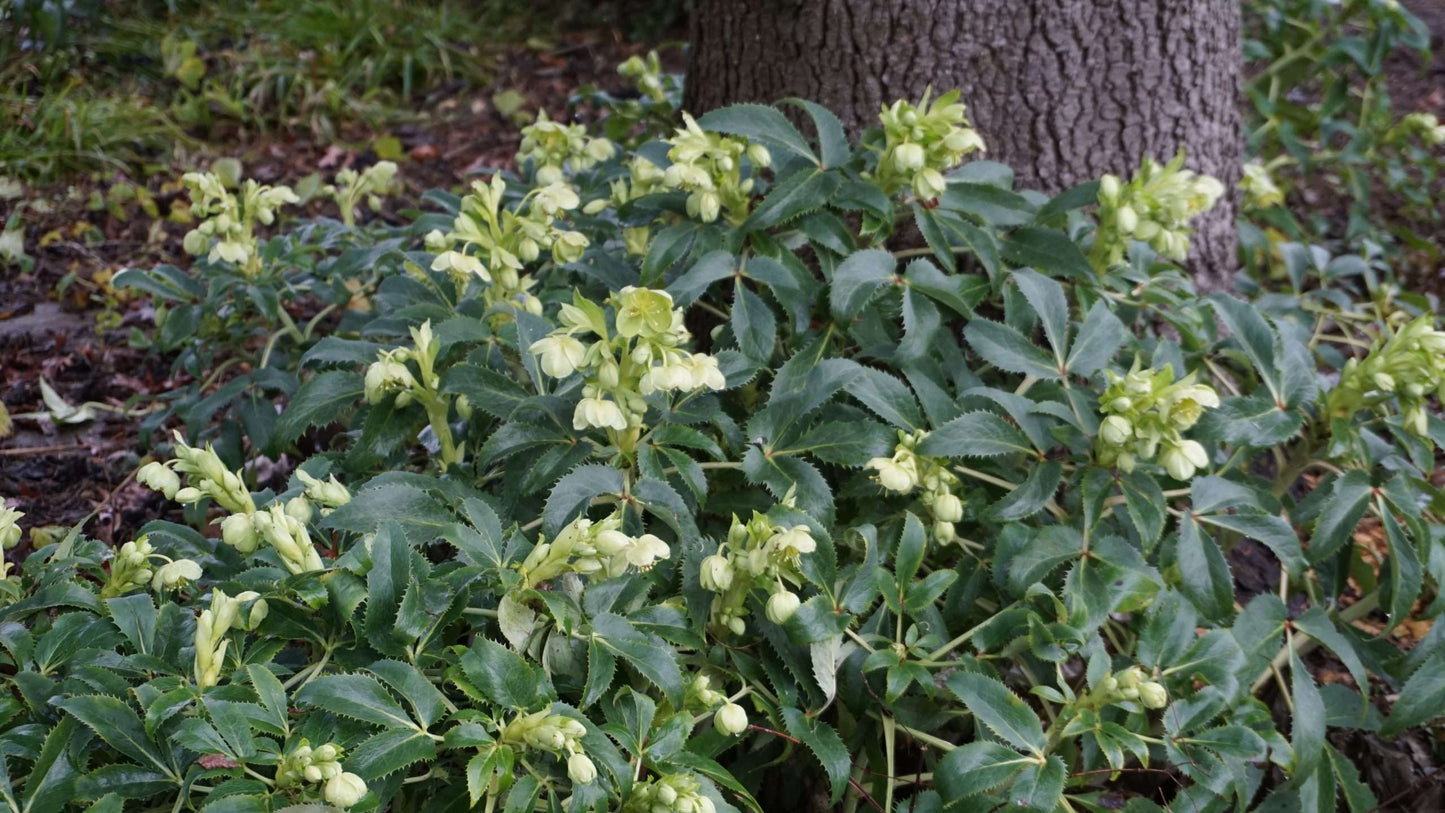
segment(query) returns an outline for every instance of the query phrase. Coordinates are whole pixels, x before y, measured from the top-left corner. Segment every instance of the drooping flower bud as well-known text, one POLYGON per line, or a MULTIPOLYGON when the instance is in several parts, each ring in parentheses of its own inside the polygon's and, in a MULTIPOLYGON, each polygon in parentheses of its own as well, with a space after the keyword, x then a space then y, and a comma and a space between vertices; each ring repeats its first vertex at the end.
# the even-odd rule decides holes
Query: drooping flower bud
POLYGON ((801 599, 794 593, 787 590, 780 590, 771 595, 766 604, 765 611, 769 620, 776 624, 782 625, 788 621, 797 611, 801 605, 801 599))
POLYGON ((725 736, 736 736, 747 730, 748 720, 746 710, 741 706, 735 703, 726 703, 714 713, 714 727, 725 736))

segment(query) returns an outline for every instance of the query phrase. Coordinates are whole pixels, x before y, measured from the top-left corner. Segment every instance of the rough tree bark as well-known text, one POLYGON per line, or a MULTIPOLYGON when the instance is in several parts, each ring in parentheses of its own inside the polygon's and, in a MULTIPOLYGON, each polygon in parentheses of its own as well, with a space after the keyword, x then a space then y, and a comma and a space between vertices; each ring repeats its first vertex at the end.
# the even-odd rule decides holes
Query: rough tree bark
MULTIPOLYGON (((971 118, 986 140, 990 157, 1015 167, 1019 185, 1052 193, 1108 172, 1127 175, 1145 155, 1165 162, 1182 146, 1190 168, 1215 176, 1233 191, 1239 178, 1243 146, 1238 100, 1241 59, 1239 0, 698 0, 691 24, 692 47, 686 85, 686 108, 696 113, 741 101, 768 102, 791 96, 807 97, 831 107, 854 132, 876 124, 879 108, 897 98, 917 99, 930 84, 937 90, 961 88, 971 118)), ((1197 222, 1190 267, 1198 284, 1211 289, 1227 288, 1236 265, 1235 196, 1231 194, 1197 222)))

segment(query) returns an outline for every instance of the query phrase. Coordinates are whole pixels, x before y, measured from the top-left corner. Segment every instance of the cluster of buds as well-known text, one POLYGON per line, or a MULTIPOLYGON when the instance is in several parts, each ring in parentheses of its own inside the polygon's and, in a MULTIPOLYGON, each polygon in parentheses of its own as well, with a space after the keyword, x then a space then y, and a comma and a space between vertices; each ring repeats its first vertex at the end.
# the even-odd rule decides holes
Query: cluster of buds
POLYGON ((231 598, 218 588, 212 591, 211 606, 201 612, 197 621, 194 641, 195 647, 194 672, 197 686, 204 689, 218 684, 228 643, 226 636, 233 629, 255 630, 268 614, 268 605, 255 591, 246 591, 231 598))
POLYGON ((502 728, 500 738, 503 743, 518 747, 540 750, 565 758, 569 779, 576 784, 589 784, 597 779, 597 770, 591 759, 584 753, 581 739, 587 732, 582 723, 569 717, 544 710, 533 713, 523 713, 502 728))
POLYGON ((714 803, 702 793, 702 785, 697 776, 691 773, 674 773, 634 783, 630 796, 622 808, 623 813, 715 813, 716 809, 714 803))
MULTIPOLYGON (((136 475, 139 482, 182 504, 192 504, 210 498, 230 514, 220 521, 223 541, 243 554, 255 553, 264 541, 272 546, 287 569, 294 573, 318 570, 324 567, 304 525, 312 519, 313 509, 305 494, 263 510, 258 510, 238 471, 229 471, 210 445, 201 450, 190 446, 176 433, 175 459, 165 463, 153 462, 143 465, 136 475), (179 474, 187 475, 186 485, 182 487, 179 474)), ((328 492, 323 504, 333 507, 342 495, 349 501, 349 493, 333 479, 330 484, 314 481, 328 492)), ((178 585, 190 568, 171 568, 167 577, 178 585)))
POLYGON ((535 282, 521 274, 524 265, 537 260, 543 250, 549 250, 553 261, 561 265, 580 260, 590 241, 581 232, 563 229, 557 224, 559 215, 580 206, 580 198, 571 186, 559 180, 530 191, 512 211, 502 207, 507 185, 498 173, 488 183, 474 182, 470 193, 463 200, 451 232, 431 231, 426 238, 427 249, 436 253, 431 269, 449 271, 460 285, 473 276, 489 284, 483 299, 490 306, 503 305, 541 315, 541 302, 529 292, 535 282))
POLYGON ((748 718, 746 710, 735 702, 731 702, 725 694, 712 688, 710 678, 705 674, 698 674, 688 686, 685 693, 684 707, 691 713, 712 713, 714 726, 723 735, 732 737, 740 734, 748 728, 748 718))
POLYGON ((1099 708, 1108 705, 1123 703, 1138 703, 1147 709, 1156 710, 1164 708, 1168 703, 1168 694, 1166 688, 1160 683, 1147 679, 1144 670, 1137 666, 1132 666, 1116 674, 1109 674, 1076 704, 1082 707, 1099 708))
POLYGON ((283 565, 293 574, 297 574, 324 569, 324 565, 310 537, 305 524, 309 519, 310 505, 303 499, 289 501, 286 505, 274 504, 266 510, 253 513, 249 517, 253 532, 253 539, 259 537, 275 550, 283 565), (293 515, 299 512, 293 505, 305 507, 306 519, 293 515))
POLYGON ((619 65, 617 69, 619 75, 634 80, 639 92, 656 102, 666 102, 666 89, 664 85, 664 76, 659 55, 656 51, 650 51, 645 58, 634 55, 619 65))
POLYGON ((1283 192, 1273 179, 1268 168, 1258 161, 1244 163, 1240 187, 1243 192, 1247 209, 1262 209, 1280 205, 1285 201, 1283 192))
MULTIPOLYGON (((20 519, 26 515, 22 512, 5 506, 3 499, 0 499, 0 548, 7 550, 14 548, 18 545, 22 535, 21 529, 18 524, 20 519)), ((4 555, 0 552, 0 581, 8 580, 10 576, 10 563, 4 555)))
POLYGON ((1441 124, 1436 115, 1431 113, 1415 112, 1404 116, 1391 132, 1391 137, 1403 137, 1416 136, 1427 145, 1433 147, 1445 144, 1445 125, 1441 124))
POLYGON ((335 199, 338 204, 343 222, 348 226, 354 225, 357 210, 363 200, 374 213, 380 211, 382 201, 380 196, 390 191, 398 170, 397 165, 390 161, 380 161, 361 172, 348 167, 338 172, 333 183, 324 187, 324 191, 335 199))
POLYGON ((591 138, 581 124, 564 124, 552 121, 539 109, 535 123, 522 128, 522 139, 516 159, 519 166, 531 159, 535 168, 535 181, 541 185, 549 185, 563 180, 564 169, 569 167, 573 171, 583 171, 612 158, 616 153, 616 148, 607 138, 591 138))
POLYGON ((321 506, 320 513, 322 517, 326 516, 332 511, 350 502, 352 493, 332 475, 323 481, 298 468, 295 474, 305 487, 304 495, 307 500, 321 506))
MULTIPOLYGON (((610 196, 590 200, 583 208, 584 215, 596 215, 610 207, 619 208, 630 201, 666 190, 664 171, 642 156, 634 155, 627 162, 628 176, 610 181, 610 196)), ((623 226, 622 233, 624 245, 629 254, 641 256, 646 254, 652 227, 645 225, 623 226)))
POLYGON ((580 371, 584 376, 583 396, 574 410, 573 425, 578 431, 592 427, 608 429, 620 445, 634 443, 646 411, 645 395, 678 391, 721 390, 726 384, 715 357, 681 349, 691 336, 684 324, 682 309, 674 309, 671 296, 665 291, 627 286, 607 300, 615 310, 615 333, 609 332, 603 308, 575 293, 573 304, 562 306, 559 318, 563 326, 530 346, 529 352, 540 357, 541 368, 549 375, 560 379, 580 371), (589 345, 578 339, 578 335, 598 337, 589 345))
POLYGON ((22 512, 5 506, 3 500, 0 500, 0 546, 5 550, 12 549, 19 544, 22 534, 18 521, 26 515, 22 512))
POLYGON ((1138 358, 1126 376, 1106 371, 1110 383, 1099 401, 1104 415, 1096 441, 1096 456, 1102 465, 1116 467, 1126 472, 1132 471, 1139 461, 1158 460, 1172 478, 1183 481, 1192 478, 1197 469, 1207 466, 1209 459, 1204 447, 1196 441, 1183 438, 1182 433, 1193 427, 1205 409, 1219 407, 1219 397, 1211 386, 1197 383, 1193 373, 1175 382, 1172 366, 1167 364, 1161 369, 1142 369, 1138 358))
POLYGON ((959 102, 960 90, 949 91, 930 103, 931 87, 917 105, 904 100, 897 100, 879 113, 885 139, 874 179, 890 195, 908 187, 919 200, 934 200, 946 190, 945 172, 960 164, 967 154, 986 149, 981 136, 968 126, 965 105, 959 102))
POLYGON ((182 504, 193 504, 209 498, 228 511, 248 513, 255 510, 255 504, 238 471, 229 471, 210 445, 200 450, 187 444, 179 433, 175 432, 175 459, 165 463, 157 462, 147 463, 137 471, 137 481, 182 504), (185 487, 181 485, 179 474, 188 475, 185 487))
POLYGON ((1338 385, 1329 395, 1329 409, 1335 415, 1348 416, 1362 409, 1377 409, 1392 399, 1398 400, 1404 429, 1422 438, 1428 438, 1428 402, 1432 395, 1445 401, 1445 332, 1435 329, 1432 315, 1427 313, 1410 321, 1374 347, 1364 359, 1352 358, 1347 362, 1338 385))
POLYGON ((651 533, 633 537, 621 532, 623 516, 619 511, 596 523, 584 517, 577 518, 563 528, 551 542, 540 542, 531 552, 520 567, 525 587, 533 587, 569 572, 583 575, 600 574, 607 578, 619 576, 630 567, 646 572, 659 560, 670 559, 671 551, 666 542, 651 533))
POLYGON ((298 747, 281 759, 276 772, 276 787, 281 788, 297 787, 307 783, 323 787, 324 801, 337 807, 348 808, 358 803, 366 796, 368 789, 363 779, 355 774, 344 771, 341 764, 342 750, 329 742, 313 749, 306 740, 302 739, 298 747))
POLYGON ((964 517, 964 503, 959 495, 963 484, 939 459, 918 455, 915 448, 928 435, 926 431, 920 430, 911 434, 899 431, 899 441, 892 456, 872 458, 865 467, 877 472, 874 479, 887 491, 907 495, 922 485, 923 493, 920 499, 932 518, 932 528, 935 538, 944 543, 953 542, 957 537, 955 526, 964 517))
POLYGON ((1188 225, 1189 221, 1212 208, 1224 191, 1222 184, 1215 178, 1184 169, 1184 155, 1182 151, 1165 166, 1147 157, 1138 172, 1126 183, 1115 175, 1106 175, 1100 180, 1098 226, 1090 256, 1091 262, 1099 272, 1122 262, 1130 239, 1146 242, 1162 256, 1180 262, 1187 258, 1192 231, 1188 225))
POLYGON ((275 219, 275 213, 282 205, 300 203, 299 198, 289 187, 261 185, 254 180, 246 180, 238 195, 233 195, 215 173, 186 173, 181 179, 190 191, 192 215, 204 221, 184 236, 183 247, 188 253, 197 256, 208 253, 208 260, 213 263, 222 260, 237 266, 244 275, 253 278, 260 274, 258 242, 253 232, 256 224, 270 225, 275 219))
POLYGON ((756 512, 746 524, 734 515, 727 539, 716 552, 703 560, 700 571, 700 585, 715 594, 710 608, 711 620, 715 627, 741 635, 746 629, 747 599, 755 588, 766 589, 770 594, 765 606, 765 614, 774 624, 783 624, 797 612, 802 600, 787 585, 797 586, 803 582, 799 567, 801 556, 815 552, 817 545, 806 525, 782 526, 763 514, 756 512))
POLYGON ((202 572, 200 565, 189 559, 174 560, 162 554, 156 553, 146 537, 142 536, 121 546, 111 563, 110 572, 100 594, 102 598, 115 598, 135 589, 140 589, 149 584, 152 590, 159 592, 164 589, 179 589, 201 578, 202 572), (160 567, 152 567, 152 559, 163 560, 160 567))
POLYGON ((771 155, 765 146, 744 139, 704 131, 689 114, 683 113, 684 126, 677 129, 674 136, 665 142, 672 146, 667 155, 672 164, 663 172, 662 184, 665 189, 687 191, 686 208, 689 216, 711 224, 724 212, 730 225, 738 225, 747 219, 754 177, 744 177, 744 157, 754 170, 771 166, 771 155))
MULTIPOLYGON (((377 404, 393 393, 397 407, 404 407, 416 401, 426 410, 431 427, 441 448, 441 462, 444 467, 460 462, 464 455, 464 445, 454 445, 449 422, 452 396, 441 391, 441 381, 435 365, 442 346, 434 335, 428 320, 420 326, 409 328, 413 344, 411 348, 402 347, 380 352, 377 360, 369 366, 365 376, 364 395, 369 404, 377 404), (414 373, 407 362, 416 362, 418 372, 414 373)), ((470 413, 470 407, 463 395, 456 399, 457 412, 465 419, 470 413)))

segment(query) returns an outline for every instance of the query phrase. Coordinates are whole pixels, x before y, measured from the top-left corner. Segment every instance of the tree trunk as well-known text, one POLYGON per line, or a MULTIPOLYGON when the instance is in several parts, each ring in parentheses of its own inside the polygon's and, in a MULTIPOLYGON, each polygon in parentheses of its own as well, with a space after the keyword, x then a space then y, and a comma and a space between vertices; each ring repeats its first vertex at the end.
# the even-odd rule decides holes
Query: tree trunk
POLYGON ((987 143, 990 158, 1013 166, 1019 186, 1053 193, 1109 172, 1127 177, 1145 156, 1166 162, 1182 146, 1189 168, 1217 177, 1232 192, 1198 221, 1189 266, 1201 288, 1228 288, 1236 266, 1236 194, 1243 149, 1238 99, 1241 58, 1239 0, 698 0, 692 21, 685 105, 694 114, 736 102, 772 102, 794 95, 831 107, 854 133, 877 124, 877 111, 898 97, 917 100, 930 85, 938 92, 960 87, 971 118, 987 143))

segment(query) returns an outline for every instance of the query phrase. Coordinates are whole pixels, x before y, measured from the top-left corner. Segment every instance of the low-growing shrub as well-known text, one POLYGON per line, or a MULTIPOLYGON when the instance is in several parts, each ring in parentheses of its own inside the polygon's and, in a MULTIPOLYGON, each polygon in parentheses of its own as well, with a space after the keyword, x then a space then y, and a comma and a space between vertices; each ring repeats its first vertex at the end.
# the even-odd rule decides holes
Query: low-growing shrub
MULTIPOLYGON (((368 308, 295 357, 302 375, 273 433, 214 449, 180 438, 136 477, 188 511, 193 527, 158 519, 117 552, 77 532, 31 553, 7 579, 0 634, 6 688, 0 793, 15 808, 266 810, 307 803, 364 809, 708 811, 779 809, 1078 810, 1371 809, 1378 801, 1331 737, 1347 729, 1390 736, 1440 714, 1445 637, 1435 631, 1408 653, 1352 622, 1433 618, 1445 563, 1432 470, 1445 429, 1433 407, 1445 384, 1445 341, 1430 301, 1394 287, 1366 263, 1299 263, 1287 287, 1244 300, 1197 293, 1175 263, 1188 255, 1189 221, 1226 190, 1172 160, 1047 197, 1013 189, 1009 168, 976 158, 984 147, 954 94, 883 110, 880 128, 852 143, 827 109, 789 101, 812 126, 807 137, 777 108, 744 105, 712 112, 631 150, 548 121, 529 130, 519 176, 498 172, 391 237, 401 259, 377 275, 368 308), (1305 666, 1319 646, 1344 666, 1340 681, 1320 683, 1305 666), (1258 569, 1271 588, 1254 596, 1236 588, 1231 562, 1258 569)), ((237 248, 234 218, 188 241, 210 258, 176 286, 211 279, 247 331, 286 309, 238 304, 287 280, 287 258, 329 232, 306 225, 237 248)), ((326 284, 376 271, 359 262, 326 284)), ((206 303, 193 323, 222 316, 206 303)), ((7 545, 20 518, 2 518, 7 545)))

